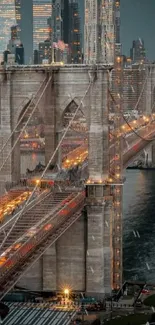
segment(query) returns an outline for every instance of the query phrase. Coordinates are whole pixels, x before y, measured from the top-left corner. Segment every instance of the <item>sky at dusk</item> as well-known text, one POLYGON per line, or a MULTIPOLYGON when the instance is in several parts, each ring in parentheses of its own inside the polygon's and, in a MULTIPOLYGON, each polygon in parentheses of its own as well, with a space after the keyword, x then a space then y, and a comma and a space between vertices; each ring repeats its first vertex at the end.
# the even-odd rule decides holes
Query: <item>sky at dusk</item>
POLYGON ((129 50, 132 44, 132 41, 140 37, 144 39, 147 57, 152 60, 155 60, 155 0, 121 0, 121 40, 123 47, 123 54, 129 55, 129 50))

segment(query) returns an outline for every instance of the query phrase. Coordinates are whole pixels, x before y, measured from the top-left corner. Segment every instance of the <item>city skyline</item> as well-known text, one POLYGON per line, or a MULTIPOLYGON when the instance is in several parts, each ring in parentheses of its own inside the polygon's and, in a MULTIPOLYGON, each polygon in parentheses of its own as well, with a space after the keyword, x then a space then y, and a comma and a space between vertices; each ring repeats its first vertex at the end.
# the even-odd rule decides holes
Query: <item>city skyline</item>
POLYGON ((155 60, 155 43, 153 42, 154 38, 155 20, 154 21, 155 5, 155 0, 149 0, 149 5, 147 0, 121 0, 121 34, 122 50, 123 54, 129 56, 133 40, 140 38, 144 40, 146 51, 146 57, 151 60, 155 60))
POLYGON ((6 50, 8 42, 10 38, 11 32, 11 26, 15 25, 16 24, 16 20, 15 5, 14 0, 1 0, 0 3, 0 21, 2 28, 1 26, 0 43, 0 54, 2 54, 4 50, 6 50))
MULTIPOLYGON (((152 42, 155 24, 154 21, 154 15, 155 5, 154 0, 149 0, 149 7, 147 0, 132 0, 128 1, 126 0, 122 0, 120 8, 121 8, 121 24, 120 28, 121 32, 122 54, 129 56, 130 54, 130 49, 132 45, 133 40, 140 38, 144 40, 146 51, 146 55, 150 60, 154 60, 155 56, 154 54, 155 50, 154 42, 152 42), (128 17, 128 19, 125 18, 128 17)), ((10 37, 10 27, 15 24, 15 13, 12 9, 14 5, 14 0, 1 0, 0 9, 0 13, 1 25, 4 26, 4 20, 5 18, 7 28, 3 27, 0 39, 0 50, 2 54, 2 48, 6 47, 10 37), (6 34, 4 39, 3 32, 6 34)), ((31 6, 25 6, 26 0, 22 0, 22 16, 23 14, 23 10, 25 15, 24 20, 28 20, 29 22, 33 19, 29 11, 31 6)), ((32 23, 22 23, 26 31, 21 33, 22 37, 22 42, 25 43, 23 40, 27 39, 28 34, 30 39, 30 28, 32 27, 32 23)), ((79 1, 80 11, 81 20, 83 21, 84 17, 84 12, 82 4, 82 1, 79 1)), ((32 41, 30 40, 29 45, 26 41, 28 47, 26 50, 26 52, 30 53, 30 48, 32 48, 32 41)), ((16 4, 20 7, 20 0, 16 0, 16 4)), ((20 20, 20 16, 18 14, 18 21, 20 20)), ((32 2, 32 0, 27 0, 28 2, 32 2)))

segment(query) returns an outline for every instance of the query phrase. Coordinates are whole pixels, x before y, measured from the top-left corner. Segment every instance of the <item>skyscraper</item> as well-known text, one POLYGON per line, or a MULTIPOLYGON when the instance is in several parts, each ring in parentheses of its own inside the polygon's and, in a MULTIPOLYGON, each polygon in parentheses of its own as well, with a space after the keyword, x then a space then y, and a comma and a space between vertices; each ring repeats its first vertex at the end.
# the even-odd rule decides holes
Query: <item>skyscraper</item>
POLYGON ((130 50, 130 56, 133 63, 144 63, 146 59, 146 54, 144 44, 144 39, 143 41, 140 37, 138 40, 134 40, 133 43, 132 48, 130 50))
POLYGON ((15 6, 15 1, 13 0, 0 0, 0 24, 1 28, 0 35, 0 54, 1 54, 6 50, 9 39, 10 41, 11 31, 11 26, 16 25, 16 21, 15 6))
POLYGON ((52 1, 50 0, 33 0, 33 50, 38 49, 38 46, 40 42, 44 42, 49 36, 49 29, 48 22, 48 18, 51 17, 52 11, 52 1))
POLYGON ((122 50, 122 46, 120 40, 120 0, 115 0, 114 6, 115 22, 115 54, 117 55, 121 55, 122 50))
POLYGON ((79 0, 69 0, 69 25, 68 42, 70 47, 71 57, 71 63, 82 63, 82 46, 81 27, 81 23, 79 7, 79 0))
POLYGON ((85 63, 93 64, 98 63, 103 63, 105 64, 114 62, 114 57, 115 35, 115 28, 114 5, 114 0, 85 0, 85 24, 84 47, 84 55, 85 63))
POLYGON ((20 31, 21 29, 21 0, 15 0, 15 8, 16 22, 19 27, 20 31))
POLYGON ((32 0, 21 0, 21 37, 20 37, 24 47, 25 59, 25 63, 28 64, 32 63, 33 61, 33 11, 32 0))
MULTIPOLYGON (((52 41, 54 42, 58 42, 60 40, 64 40, 63 37, 63 19, 64 5, 64 0, 52 0, 52 41)), ((67 5, 68 0, 67 1, 65 0, 65 1, 67 5)))

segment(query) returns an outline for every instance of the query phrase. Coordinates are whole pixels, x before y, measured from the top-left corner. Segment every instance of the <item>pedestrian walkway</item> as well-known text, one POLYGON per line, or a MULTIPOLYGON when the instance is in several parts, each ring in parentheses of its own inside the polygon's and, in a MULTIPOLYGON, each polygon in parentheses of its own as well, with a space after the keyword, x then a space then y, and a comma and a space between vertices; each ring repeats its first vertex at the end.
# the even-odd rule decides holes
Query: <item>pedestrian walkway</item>
POLYGON ((37 304, 29 303, 7 303, 10 309, 10 311, 8 315, 5 319, 3 323, 3 325, 69 325, 71 321, 76 314, 76 311, 72 309, 63 307, 58 309, 57 309, 53 306, 52 306, 48 303, 37 304))

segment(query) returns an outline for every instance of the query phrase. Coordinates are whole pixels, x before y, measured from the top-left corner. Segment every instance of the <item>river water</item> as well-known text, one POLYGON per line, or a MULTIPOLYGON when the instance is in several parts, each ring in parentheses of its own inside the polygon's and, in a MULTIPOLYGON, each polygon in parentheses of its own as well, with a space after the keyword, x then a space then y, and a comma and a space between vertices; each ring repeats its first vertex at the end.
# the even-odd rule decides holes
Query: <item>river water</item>
MULTIPOLYGON (((124 269, 124 279, 135 279, 151 281, 155 283, 155 171, 148 170, 150 171, 127 170, 125 174, 126 178, 126 181, 124 185, 123 198, 123 247, 124 269)), ((44 154, 40 153, 34 153, 30 154, 24 153, 21 158, 21 172, 23 175, 28 167, 32 171, 40 161, 44 165, 44 154)))
POLYGON ((146 280, 155 283, 155 171, 147 170, 149 171, 127 170, 125 175, 126 177, 126 181, 124 185, 123 204, 124 209, 123 226, 123 243, 124 265, 124 279, 133 279, 146 280))

